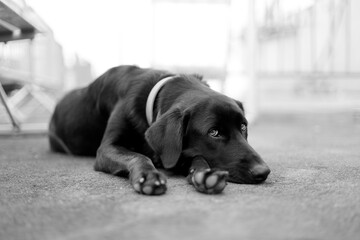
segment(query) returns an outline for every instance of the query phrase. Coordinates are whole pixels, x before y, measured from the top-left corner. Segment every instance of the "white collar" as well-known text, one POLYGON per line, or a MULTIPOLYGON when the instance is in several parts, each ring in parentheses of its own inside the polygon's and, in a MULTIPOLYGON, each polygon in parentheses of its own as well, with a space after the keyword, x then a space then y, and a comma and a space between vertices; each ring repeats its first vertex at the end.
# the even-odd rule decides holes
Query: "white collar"
POLYGON ((156 97, 158 93, 165 84, 170 80, 176 77, 177 76, 170 76, 162 79, 158 82, 155 85, 152 89, 148 96, 146 104, 146 116, 148 124, 151 125, 153 122, 153 112, 154 104, 156 97))

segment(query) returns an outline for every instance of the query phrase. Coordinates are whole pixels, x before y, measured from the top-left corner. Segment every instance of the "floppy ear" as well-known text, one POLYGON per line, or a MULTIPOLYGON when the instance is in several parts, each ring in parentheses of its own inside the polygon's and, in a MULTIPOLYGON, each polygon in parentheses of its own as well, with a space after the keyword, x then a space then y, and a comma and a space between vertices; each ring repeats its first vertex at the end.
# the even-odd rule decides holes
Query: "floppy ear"
POLYGON ((195 73, 190 75, 196 78, 201 81, 203 81, 203 76, 199 74, 195 73))
POLYGON ((190 76, 194 77, 199 80, 202 84, 208 87, 210 87, 208 83, 204 80, 202 75, 195 73, 194 74, 190 74, 190 76))
POLYGON ((175 167, 182 151, 183 129, 183 116, 182 111, 178 108, 169 111, 162 116, 155 122, 149 127, 145 134, 145 138, 152 149, 160 156, 163 166, 167 169, 175 167))
POLYGON ((236 100, 235 101, 236 103, 240 108, 243 112, 245 115, 245 111, 243 105, 240 101, 236 100))

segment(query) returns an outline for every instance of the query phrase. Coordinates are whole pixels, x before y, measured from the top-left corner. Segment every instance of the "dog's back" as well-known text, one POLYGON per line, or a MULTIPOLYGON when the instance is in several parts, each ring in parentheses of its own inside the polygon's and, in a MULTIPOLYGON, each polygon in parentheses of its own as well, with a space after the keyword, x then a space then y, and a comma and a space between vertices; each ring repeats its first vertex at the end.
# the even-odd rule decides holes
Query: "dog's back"
POLYGON ((117 103, 122 100, 129 105, 129 110, 133 111, 139 108, 138 111, 143 111, 143 105, 135 106, 134 100, 146 101, 146 94, 140 93, 148 90, 154 85, 154 81, 161 75, 166 75, 166 72, 148 69, 142 69, 135 66, 120 66, 111 69, 99 77, 87 87, 74 90, 65 95, 57 105, 54 112, 50 123, 49 132, 50 147, 54 151, 59 152, 70 153, 76 155, 95 156, 102 139, 109 116, 117 103))

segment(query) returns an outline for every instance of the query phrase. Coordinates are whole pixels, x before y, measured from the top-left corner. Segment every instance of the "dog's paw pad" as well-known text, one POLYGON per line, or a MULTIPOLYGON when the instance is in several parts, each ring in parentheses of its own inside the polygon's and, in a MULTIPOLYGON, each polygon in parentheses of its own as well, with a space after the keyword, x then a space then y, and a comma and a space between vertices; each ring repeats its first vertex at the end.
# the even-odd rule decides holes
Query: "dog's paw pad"
POLYGON ((206 188, 213 188, 218 182, 218 176, 216 175, 211 175, 208 177, 207 178, 205 182, 206 188))
POLYGON ((152 195, 153 191, 153 187, 151 186, 145 186, 142 188, 142 192, 147 195, 152 195))
POLYGON ((200 192, 210 194, 217 194, 222 192, 226 186, 226 180, 228 176, 228 172, 226 171, 225 171, 207 169, 205 170, 196 170, 196 171, 192 173, 192 177, 191 180, 195 188, 200 192))
POLYGON ((132 182, 133 187, 135 191, 142 194, 149 195, 160 195, 165 193, 167 189, 166 184, 166 178, 164 174, 155 170, 156 171, 150 171, 141 173, 139 177, 135 178, 132 182))

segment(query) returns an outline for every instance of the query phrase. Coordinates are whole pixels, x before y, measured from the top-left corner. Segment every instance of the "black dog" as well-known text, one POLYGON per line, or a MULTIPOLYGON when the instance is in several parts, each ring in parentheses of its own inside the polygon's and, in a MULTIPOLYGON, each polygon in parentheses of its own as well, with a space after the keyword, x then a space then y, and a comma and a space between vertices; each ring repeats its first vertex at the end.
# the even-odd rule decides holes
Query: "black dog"
POLYGON ((226 187, 226 180, 238 183, 259 183, 264 181, 271 171, 261 158, 247 142, 247 121, 244 116, 244 110, 241 103, 210 89, 199 75, 175 75, 167 72, 149 69, 142 69, 135 66, 120 66, 109 70, 87 87, 70 92, 58 104, 52 117, 49 134, 51 150, 76 155, 96 156, 95 170, 116 175, 129 176, 132 185, 136 191, 145 194, 163 194, 166 190, 166 176, 157 170, 155 166, 187 173, 189 181, 198 191, 208 193, 219 193, 226 187))

